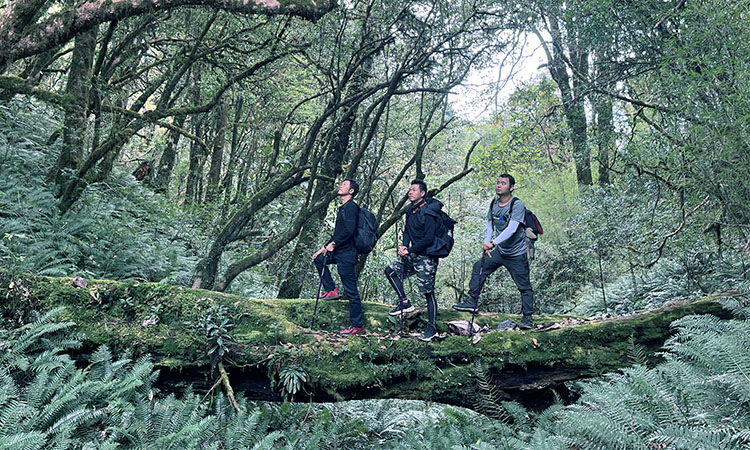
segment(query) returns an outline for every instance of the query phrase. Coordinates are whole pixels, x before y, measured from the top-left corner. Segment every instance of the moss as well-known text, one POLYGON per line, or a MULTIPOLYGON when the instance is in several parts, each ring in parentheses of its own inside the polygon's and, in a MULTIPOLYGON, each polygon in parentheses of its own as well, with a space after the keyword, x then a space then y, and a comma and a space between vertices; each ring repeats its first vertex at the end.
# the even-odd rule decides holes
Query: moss
MULTIPOLYGON (((158 366, 174 368, 202 368, 207 367, 205 322, 209 316, 222 315, 235 324, 230 333, 236 341, 230 347, 226 365, 241 369, 265 371, 272 380, 283 367, 298 366, 309 374, 308 390, 337 398, 390 397, 439 400, 457 404, 469 403, 474 384, 473 363, 479 359, 495 377, 495 382, 501 389, 517 389, 613 371, 627 364, 626 357, 631 340, 653 351, 659 349, 670 332, 669 323, 688 314, 725 314, 711 296, 630 317, 541 332, 508 331, 483 333, 480 341, 474 345, 467 337, 452 336, 427 344, 412 338, 397 338, 391 333, 399 325, 387 313, 392 306, 370 302, 364 305, 366 326, 374 335, 346 339, 323 330, 337 331, 349 325, 347 301, 319 301, 315 324, 316 332, 309 330, 315 299, 264 300, 244 298, 215 292, 148 283, 89 280, 86 288, 74 287, 72 279, 13 275, 0 271, 0 295, 5 299, 0 307, 4 326, 14 326, 33 317, 31 311, 65 305, 64 319, 74 321, 94 344, 107 344, 117 353, 131 348, 136 354, 151 353, 158 366)), ((448 332, 447 321, 471 318, 471 314, 440 310, 438 318, 440 332, 448 332)), ((505 319, 519 316, 482 314, 477 317, 478 324, 492 328, 505 319)), ((419 315, 406 320, 407 326, 423 320, 419 315)), ((538 322, 562 319, 536 316, 538 322)))

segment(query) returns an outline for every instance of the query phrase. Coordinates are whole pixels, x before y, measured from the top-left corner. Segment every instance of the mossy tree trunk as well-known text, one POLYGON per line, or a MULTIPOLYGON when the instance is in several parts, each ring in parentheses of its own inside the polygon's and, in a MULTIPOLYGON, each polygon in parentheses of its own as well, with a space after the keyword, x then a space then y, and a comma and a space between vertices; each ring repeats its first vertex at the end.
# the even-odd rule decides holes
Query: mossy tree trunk
POLYGON ((66 93, 73 99, 65 113, 63 128, 63 143, 55 171, 54 179, 63 190, 82 163, 84 152, 84 138, 86 133, 89 101, 89 90, 94 56, 96 45, 96 29, 76 36, 72 57, 71 66, 67 80, 66 93))
MULTIPOLYGON (((282 368, 294 367, 308 374, 305 389, 313 399, 392 398, 426 399, 468 406, 473 406, 476 365, 480 363, 495 385, 508 395, 561 386, 562 382, 608 373, 631 364, 627 356, 636 344, 653 356, 671 334, 670 322, 689 314, 715 314, 722 317, 729 316, 715 300, 729 293, 678 304, 632 316, 536 332, 502 331, 484 332, 476 343, 463 336, 449 336, 446 321, 470 318, 468 314, 444 310, 438 312, 438 329, 447 336, 429 343, 395 335, 398 325, 387 316, 389 305, 365 302, 365 324, 370 333, 363 337, 344 338, 337 334, 304 328, 310 323, 314 299, 276 300, 249 299, 202 290, 194 290, 154 283, 91 281, 84 287, 70 279, 11 275, 0 271, 0 295, 5 299, 0 307, 4 327, 17 326, 34 318, 32 310, 46 310, 63 304, 67 309, 64 319, 74 320, 93 344, 106 344, 116 353, 130 349, 137 355, 149 353, 165 378, 197 382, 196 389, 208 388, 206 375, 210 370, 205 332, 207 321, 228 318, 233 325, 225 362, 233 388, 252 398, 278 398, 274 388, 282 368)), ((346 301, 320 303, 316 322, 321 329, 338 330, 348 322, 346 301)), ((491 329, 510 316, 483 314, 477 317, 478 325, 491 329)), ((406 322, 417 330, 421 325, 423 312, 419 311, 406 322)), ((563 317, 536 317, 538 323, 562 323, 563 317)))

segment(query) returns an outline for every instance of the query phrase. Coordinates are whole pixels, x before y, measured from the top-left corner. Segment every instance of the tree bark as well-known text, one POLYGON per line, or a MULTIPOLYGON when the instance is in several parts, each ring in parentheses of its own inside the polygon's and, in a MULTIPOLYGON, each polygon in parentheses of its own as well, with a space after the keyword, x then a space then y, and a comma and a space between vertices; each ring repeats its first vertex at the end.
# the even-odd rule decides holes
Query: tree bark
POLYGON ((220 187, 221 174, 224 158, 224 151, 226 135, 226 128, 228 109, 226 101, 221 101, 217 107, 214 130, 214 138, 213 149, 211 157, 211 162, 207 176, 206 187, 206 194, 205 203, 210 204, 215 203, 220 193, 220 187))
MULTIPOLYGON (((608 185, 610 181, 610 154, 614 152, 615 142, 615 133, 613 119, 613 103, 610 97, 596 92, 591 98, 592 98, 596 124, 597 140, 598 182, 600 186, 608 185)), ((606 66, 609 62, 608 53, 605 49, 594 52, 595 62, 595 71, 597 84, 605 83, 603 87, 608 91, 610 90, 610 83, 606 83, 606 79, 610 77, 606 70, 606 66)))
POLYGON ((541 33, 537 30, 534 31, 543 43, 543 47, 547 56, 550 74, 560 90, 563 105, 563 109, 570 132, 569 136, 572 144, 578 184, 585 186, 592 184, 592 177, 590 167, 590 154, 587 141, 587 126, 584 105, 583 91, 585 79, 588 69, 587 59, 589 53, 576 47, 577 43, 573 37, 568 37, 569 42, 565 43, 558 18, 552 13, 547 16, 548 30, 552 39, 552 49, 546 44, 541 33), (572 83, 568 71, 568 61, 574 73, 572 83), (566 58, 565 52, 566 44, 568 44, 570 57, 566 58))
MULTIPOLYGON (((168 192, 172 171, 174 167, 176 159, 180 133, 172 130, 168 134, 164 149, 160 158, 155 176, 152 185, 155 191, 164 194, 168 192)), ((175 127, 183 128, 187 116, 179 116, 175 118, 175 127)))
MULTIPOLYGON (((204 148, 194 141, 190 144, 189 157, 189 163, 184 203, 188 205, 198 202, 200 197, 199 186, 199 182, 202 175, 202 169, 204 154, 204 148)), ((192 71, 190 85, 191 102, 195 105, 201 104, 201 67, 195 66, 192 71)), ((203 133, 203 121, 204 119, 202 115, 193 115, 191 119, 194 135, 201 137, 203 133)))
POLYGON ((23 58, 42 53, 69 41, 79 34, 90 31, 101 23, 120 20, 139 15, 186 6, 199 6, 243 14, 285 15, 296 16, 311 20, 317 20, 336 6, 335 1, 329 0, 310 2, 251 0, 139 0, 117 1, 85 1, 75 6, 47 16, 43 20, 33 23, 37 13, 48 2, 44 0, 13 1, 0 17, 0 74, 11 63, 23 58))
POLYGON ((232 197, 232 188, 233 184, 239 157, 240 137, 240 122, 243 111, 243 105, 244 101, 242 96, 238 95, 235 100, 234 107, 234 116, 232 124, 232 130, 230 154, 226 173, 222 181, 222 190, 224 197, 222 209, 220 217, 225 217, 229 208, 232 197))
POLYGON ((608 97, 600 96, 596 96, 594 102, 597 130, 597 139, 598 181, 599 185, 604 186, 608 185, 610 181, 610 155, 614 148, 615 135, 613 121, 613 106, 612 102, 608 97))
POLYGON ((61 151, 56 167, 54 179, 62 191, 70 181, 70 177, 76 173, 83 161, 84 151, 84 140, 86 132, 88 119, 89 91, 93 61, 96 45, 96 29, 76 36, 65 93, 73 99, 65 114, 63 129, 63 143, 61 151))

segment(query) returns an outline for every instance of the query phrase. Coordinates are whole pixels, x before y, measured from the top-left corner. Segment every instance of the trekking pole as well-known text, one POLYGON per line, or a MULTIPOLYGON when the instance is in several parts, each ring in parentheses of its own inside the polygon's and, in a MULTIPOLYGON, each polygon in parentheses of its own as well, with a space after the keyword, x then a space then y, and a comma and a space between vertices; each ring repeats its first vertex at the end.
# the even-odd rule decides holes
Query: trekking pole
POLYGON ((400 278, 401 284, 401 292, 399 293, 400 301, 399 299, 400 315, 400 326, 399 335, 403 334, 403 310, 402 305, 405 299, 404 280, 404 264, 403 257, 399 256, 401 264, 400 278))
POLYGON ((478 299, 481 289, 483 282, 482 278, 483 272, 483 268, 485 255, 484 252, 480 260, 480 264, 479 280, 477 289, 475 297, 474 306, 472 313, 472 317, 469 329, 469 336, 473 336, 474 333, 473 328, 474 321, 478 305, 478 299))
POLYGON ((328 253, 324 253, 323 265, 323 269, 319 275, 319 280, 320 278, 319 285, 317 291, 316 298, 313 315, 310 328, 313 329, 314 327, 315 319, 317 311, 318 304, 323 281, 323 273, 326 268, 327 254, 328 253))

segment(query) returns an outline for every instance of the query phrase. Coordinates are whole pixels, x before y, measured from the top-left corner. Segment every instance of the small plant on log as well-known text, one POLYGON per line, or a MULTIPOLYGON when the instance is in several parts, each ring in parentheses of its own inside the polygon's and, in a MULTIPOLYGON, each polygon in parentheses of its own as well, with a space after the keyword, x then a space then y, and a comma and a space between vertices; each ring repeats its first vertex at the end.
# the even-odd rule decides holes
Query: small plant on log
POLYGON ((280 382, 280 391, 283 397, 287 400, 293 401, 295 396, 300 390, 304 389, 304 385, 307 381, 308 375, 305 370, 297 366, 293 366, 291 367, 287 367, 281 370, 279 374, 280 382))
POLYGON ((210 307, 205 317, 206 342, 207 346, 207 355, 211 364, 211 372, 218 368, 219 374, 219 378, 213 388, 223 382, 228 398, 238 413, 240 409, 236 400, 225 368, 223 364, 223 359, 228 350, 228 344, 234 340, 229 331, 234 326, 227 317, 227 308, 221 305, 210 307))

